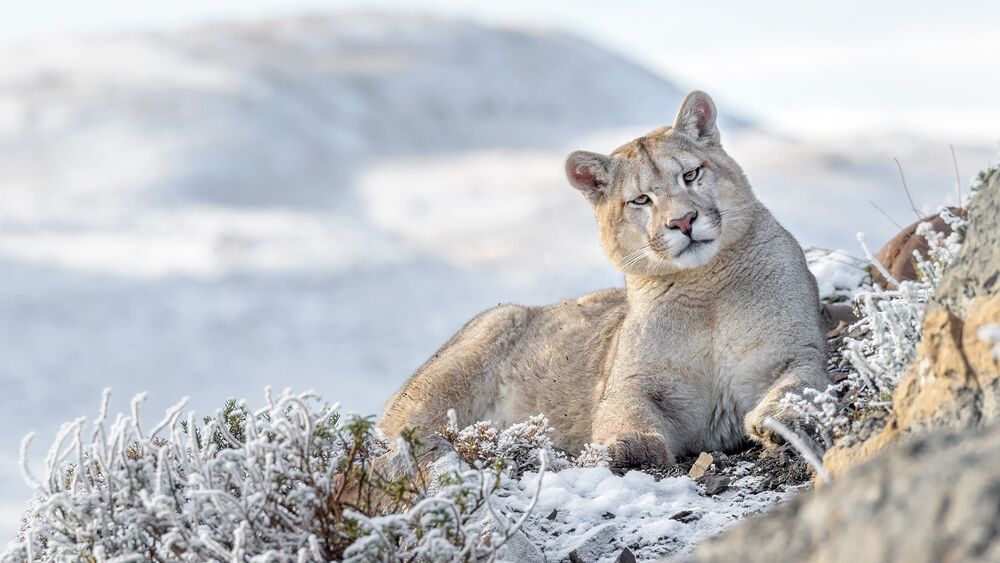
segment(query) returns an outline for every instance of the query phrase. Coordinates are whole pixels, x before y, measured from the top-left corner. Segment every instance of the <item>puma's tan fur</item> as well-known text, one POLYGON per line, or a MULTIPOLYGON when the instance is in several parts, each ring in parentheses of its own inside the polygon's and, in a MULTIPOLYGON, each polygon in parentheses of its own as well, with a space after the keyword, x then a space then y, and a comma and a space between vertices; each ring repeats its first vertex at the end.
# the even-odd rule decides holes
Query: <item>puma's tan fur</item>
POLYGON ((692 92, 683 103, 673 126, 658 129, 617 149, 610 156, 579 151, 567 157, 567 173, 571 182, 594 206, 606 255, 625 275, 625 289, 604 290, 548 307, 500 306, 478 315, 420 368, 388 402, 381 421, 381 429, 393 438, 407 427, 417 427, 433 448, 433 433, 444 426, 448 409, 455 409, 460 426, 487 419, 509 424, 543 412, 555 426, 554 445, 575 452, 588 442, 608 444, 617 465, 667 464, 680 454, 740 447, 748 437, 767 442, 771 439, 763 418, 788 419, 778 400, 788 391, 826 387, 825 350, 816 285, 798 244, 755 197, 740 167, 723 151, 715 124, 716 108, 706 93, 692 92))

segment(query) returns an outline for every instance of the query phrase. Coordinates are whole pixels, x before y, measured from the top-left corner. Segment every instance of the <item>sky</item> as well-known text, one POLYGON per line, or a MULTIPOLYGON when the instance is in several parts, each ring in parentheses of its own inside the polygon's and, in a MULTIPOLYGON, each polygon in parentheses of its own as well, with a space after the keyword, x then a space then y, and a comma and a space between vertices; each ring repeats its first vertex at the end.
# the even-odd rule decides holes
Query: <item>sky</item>
POLYGON ((588 0, 565 1, 509 0, 502 2, 370 0, 173 0, 169 2, 136 2, 132 0, 36 0, 5 8, 0 24, 0 43, 21 43, 46 39, 183 27, 203 23, 345 9, 427 12, 471 19, 489 24, 555 28, 571 32, 623 53, 686 86, 708 90, 715 98, 781 131, 794 134, 837 135, 883 129, 940 135, 943 142, 995 142, 1000 134, 1000 34, 995 31, 1000 18, 1000 2, 957 0, 947 2, 842 0, 835 3, 776 0, 763 4, 742 2, 625 0, 615 2, 588 0))

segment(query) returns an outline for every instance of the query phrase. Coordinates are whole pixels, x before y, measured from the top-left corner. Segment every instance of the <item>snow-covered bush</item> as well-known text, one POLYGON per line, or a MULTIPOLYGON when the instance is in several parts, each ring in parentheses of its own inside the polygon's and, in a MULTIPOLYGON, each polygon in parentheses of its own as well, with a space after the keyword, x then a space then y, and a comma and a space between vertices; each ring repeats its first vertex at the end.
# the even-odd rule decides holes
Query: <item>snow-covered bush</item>
MULTIPOLYGON (((108 391, 89 433, 83 417, 63 426, 48 454, 44 479, 34 479, 27 467, 28 436, 22 446, 22 470, 37 492, 25 515, 17 539, 2 556, 3 561, 336 561, 471 561, 490 557, 517 528, 509 515, 489 503, 503 476, 490 468, 445 472, 429 484, 427 471, 420 467, 393 479, 380 474, 374 460, 387 451, 370 418, 344 417, 312 393, 267 395, 267 404, 256 411, 232 400, 214 416, 198 421, 192 412, 181 418, 187 401, 175 405, 157 425, 147 432, 138 421, 143 395, 133 399, 131 415, 120 415, 108 426, 108 391), (494 524, 487 528, 482 508, 486 506, 494 524)), ((406 453, 419 445, 410 433, 397 445, 406 453)))
POLYGON ((540 414, 529 417, 526 421, 503 428, 493 421, 479 421, 459 431, 453 412, 449 412, 449 423, 441 434, 452 445, 462 461, 470 466, 495 467, 509 477, 517 478, 527 471, 537 471, 540 458, 545 457, 549 470, 558 470, 568 467, 608 467, 612 459, 607 446, 588 442, 579 453, 575 455, 554 449, 550 436, 555 430, 545 416, 540 414))
POLYGON ((922 335, 922 324, 926 305, 933 295, 945 272, 958 255, 967 227, 965 220, 944 209, 939 214, 952 230, 947 235, 934 229, 930 221, 919 224, 915 233, 928 241, 928 256, 913 252, 918 280, 895 280, 870 253, 859 233, 859 241, 872 267, 878 269, 891 287, 869 286, 858 292, 853 299, 861 318, 849 331, 858 337, 846 337, 841 352, 852 368, 845 379, 822 390, 806 390, 802 395, 790 394, 782 400, 800 414, 807 427, 816 431, 827 448, 842 436, 856 432, 858 424, 875 417, 882 417, 891 410, 891 396, 904 372, 916 355, 916 349, 922 335))
POLYGON ((591 467, 606 468, 610 466, 612 458, 608 447, 600 444, 589 443, 584 445, 583 449, 577 457, 573 461, 574 467, 591 467))
POLYGON ((550 434, 555 430, 544 415, 534 415, 525 421, 502 428, 492 421, 480 421, 460 430, 452 410, 449 414, 449 423, 441 434, 455 449, 462 460, 470 466, 494 467, 512 477, 520 476, 524 471, 536 471, 543 455, 550 469, 559 469, 567 466, 566 456, 561 452, 554 451, 550 434))

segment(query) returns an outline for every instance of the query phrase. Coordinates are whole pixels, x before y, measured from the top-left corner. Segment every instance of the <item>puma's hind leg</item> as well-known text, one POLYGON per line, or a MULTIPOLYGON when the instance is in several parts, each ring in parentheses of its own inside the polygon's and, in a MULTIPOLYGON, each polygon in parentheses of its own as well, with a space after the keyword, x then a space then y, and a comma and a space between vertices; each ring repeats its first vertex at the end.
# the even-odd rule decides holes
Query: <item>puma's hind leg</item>
POLYGON ((447 412, 454 409, 460 427, 469 424, 488 416, 496 408, 499 392, 500 362, 509 355, 511 349, 517 342, 532 312, 529 308, 512 305, 503 305, 483 312, 467 324, 420 368, 386 404, 380 424, 381 430, 393 441, 407 428, 416 428, 418 438, 427 445, 419 456, 433 455, 441 444, 433 436, 447 425, 447 412))

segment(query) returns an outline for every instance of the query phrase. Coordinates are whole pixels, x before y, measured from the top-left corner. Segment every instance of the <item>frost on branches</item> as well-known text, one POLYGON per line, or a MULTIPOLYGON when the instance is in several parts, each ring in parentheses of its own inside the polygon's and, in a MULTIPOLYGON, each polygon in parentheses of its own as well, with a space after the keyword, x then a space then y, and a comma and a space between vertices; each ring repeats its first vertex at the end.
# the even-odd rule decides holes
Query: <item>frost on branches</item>
POLYGON ((550 436, 554 429, 544 415, 536 415, 523 422, 514 424, 502 429, 490 421, 480 421, 459 431, 454 411, 449 411, 449 423, 441 434, 454 448, 462 461, 471 466, 484 466, 495 467, 511 477, 517 477, 526 471, 538 471, 540 460, 545 459, 550 469, 560 469, 568 465, 565 454, 554 450, 550 436))
MULTIPOLYGON (((444 472, 432 484, 420 468, 396 479, 380 475, 375 460, 387 450, 369 418, 339 416, 336 407, 322 404, 316 395, 284 393, 256 411, 232 400, 214 416, 198 421, 191 412, 181 419, 186 400, 173 407, 159 423, 147 431, 138 422, 143 395, 134 398, 130 416, 120 414, 108 425, 106 390, 99 415, 91 426, 82 418, 63 426, 46 458, 46 475, 39 481, 27 469, 28 436, 22 446, 22 470, 37 492, 25 515, 17 538, 2 556, 2 561, 317 561, 321 560, 378 561, 442 560, 467 561, 491 558, 525 519, 530 509, 515 517, 490 502, 503 477, 491 468, 444 472)), ((407 452, 419 444, 408 434, 398 445, 407 452)), ((534 468, 544 472, 544 457, 534 468)))
POLYGON ((927 240, 929 246, 928 257, 915 252, 914 257, 918 279, 899 281, 894 279, 870 253, 859 233, 859 241, 869 261, 889 282, 890 287, 884 289, 876 285, 865 288, 853 298, 862 318, 849 330, 855 337, 845 338, 842 353, 852 368, 846 379, 823 390, 806 389, 802 395, 790 394, 782 400, 800 414, 806 426, 814 430, 827 448, 842 436, 857 433, 859 423, 884 416, 891 408, 891 396, 905 370, 915 357, 917 345, 922 337, 922 323, 926 305, 933 295, 945 272, 958 255, 966 230, 966 221, 944 209, 940 215, 953 231, 948 235, 935 231, 930 222, 921 223, 915 232, 927 240))
POLYGON ((559 470, 568 467, 608 467, 612 459, 608 448, 601 444, 587 443, 576 456, 554 449, 550 436, 555 430, 543 414, 533 415, 525 421, 502 428, 492 421, 479 421, 459 431, 453 411, 449 411, 449 423, 441 434, 452 446, 462 461, 471 466, 489 466, 496 467, 510 477, 516 478, 529 471, 537 471, 540 458, 545 457, 549 470, 559 470))

